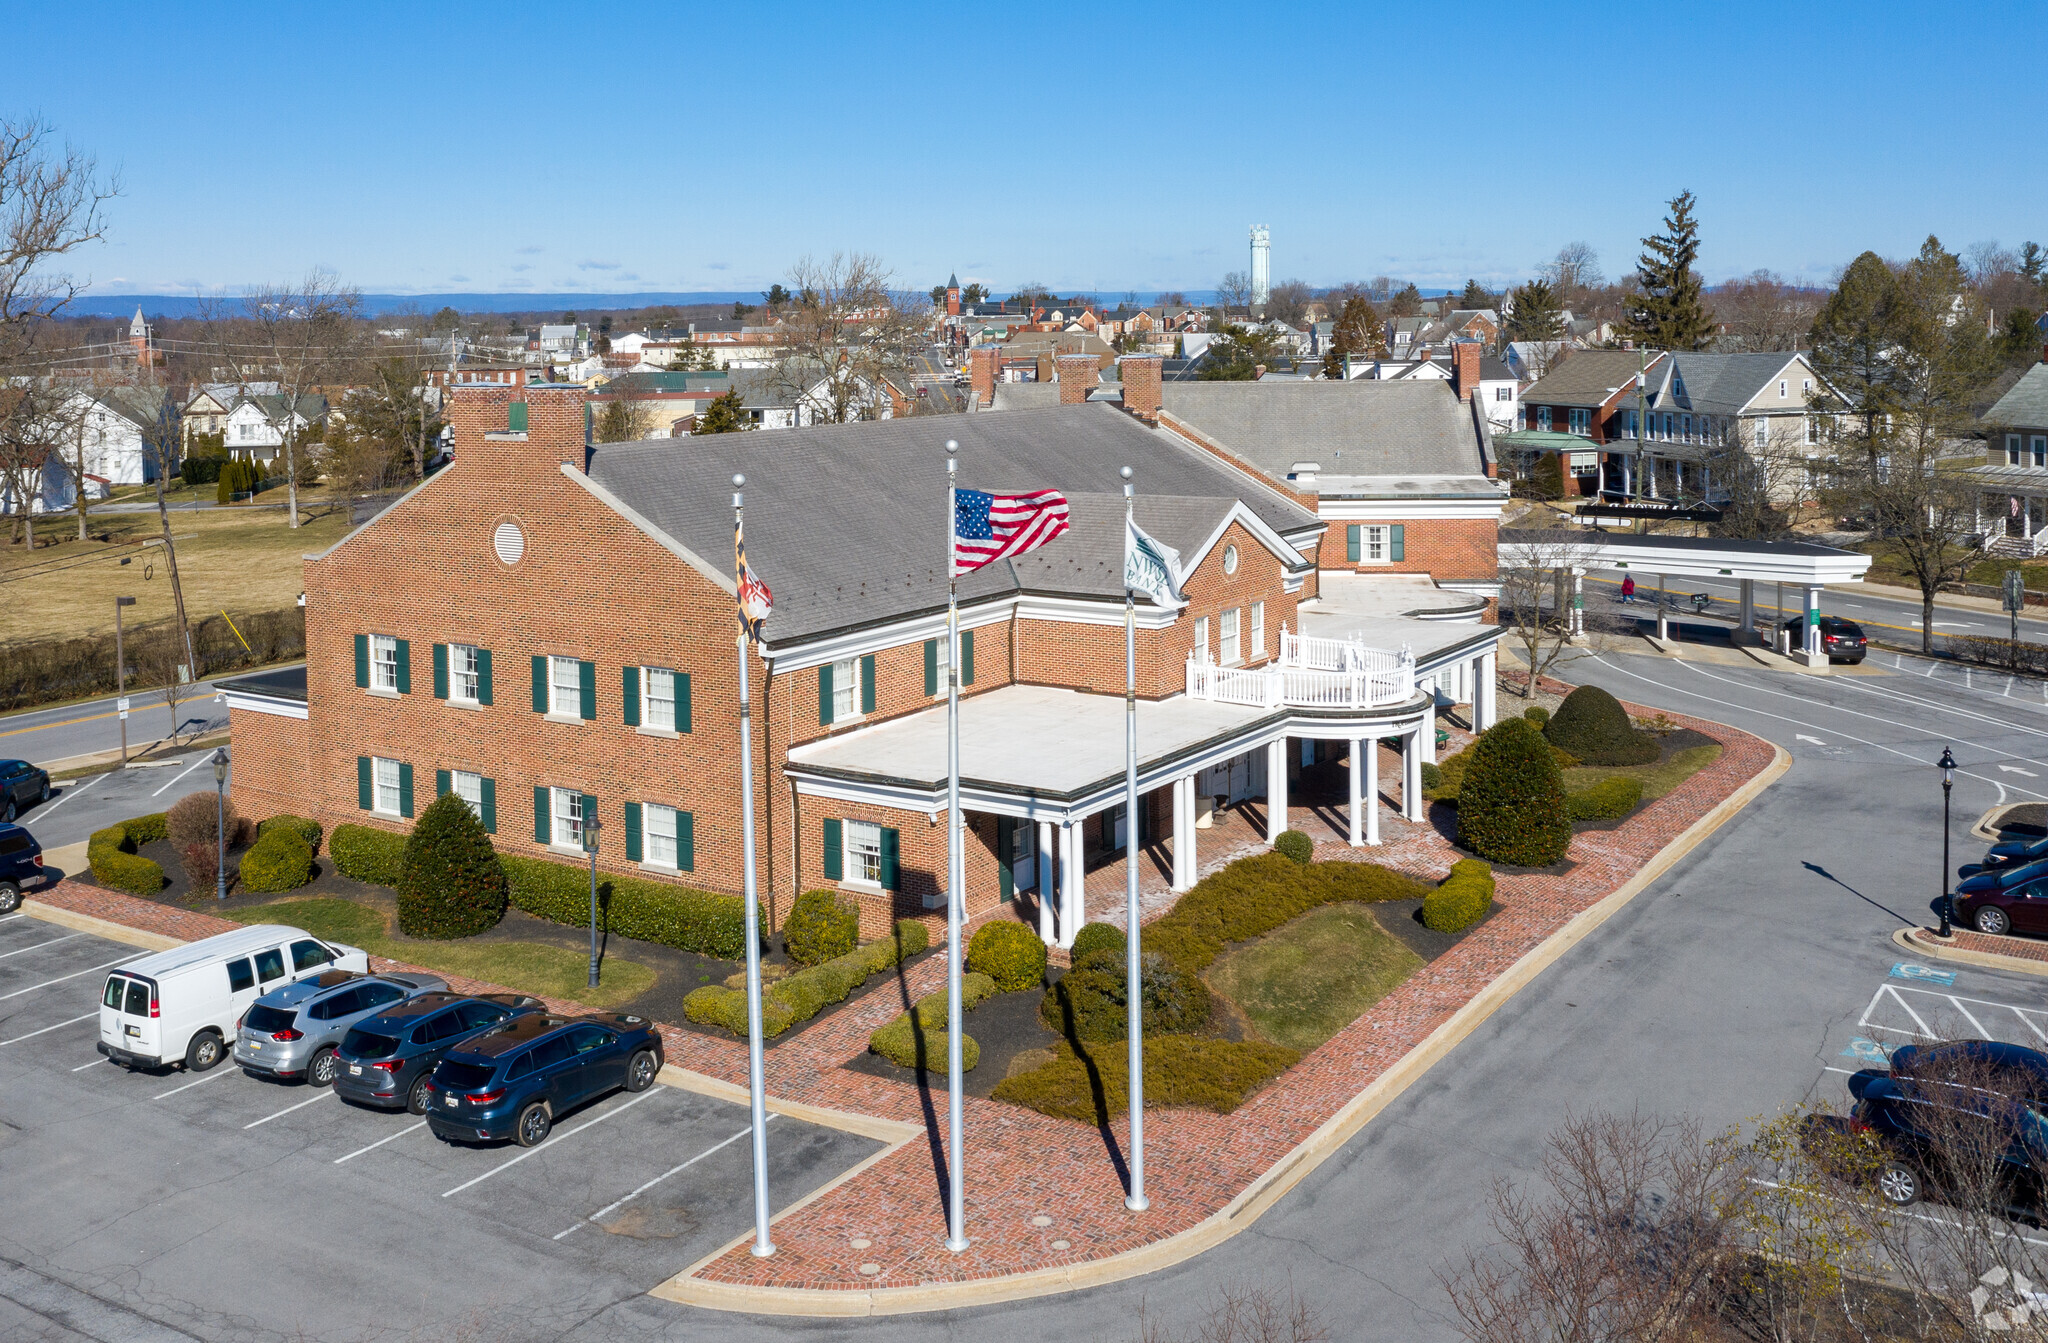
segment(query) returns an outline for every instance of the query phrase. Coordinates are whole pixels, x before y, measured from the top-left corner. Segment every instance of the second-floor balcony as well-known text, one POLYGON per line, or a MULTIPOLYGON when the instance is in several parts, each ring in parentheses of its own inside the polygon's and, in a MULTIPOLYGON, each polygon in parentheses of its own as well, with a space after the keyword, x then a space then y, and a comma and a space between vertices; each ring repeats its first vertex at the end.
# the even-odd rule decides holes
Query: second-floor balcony
POLYGON ((1201 654, 1190 654, 1187 665, 1186 694, 1191 698, 1238 705, 1271 708, 1288 707, 1329 710, 1359 710, 1403 704, 1416 696, 1414 656, 1406 647, 1396 651, 1369 647, 1358 641, 1307 636, 1282 631, 1279 660, 1262 667, 1221 666, 1201 654))

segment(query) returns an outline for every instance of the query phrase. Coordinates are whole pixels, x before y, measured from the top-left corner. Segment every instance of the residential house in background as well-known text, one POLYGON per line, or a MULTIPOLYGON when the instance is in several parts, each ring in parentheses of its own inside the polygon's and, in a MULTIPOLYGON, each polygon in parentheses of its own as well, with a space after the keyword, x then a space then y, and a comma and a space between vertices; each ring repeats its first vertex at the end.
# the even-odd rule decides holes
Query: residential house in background
POLYGON ((266 467, 271 466, 282 450, 287 425, 295 425, 299 433, 324 424, 330 411, 325 396, 310 393, 300 396, 295 407, 288 407, 289 398, 281 393, 243 393, 238 394, 223 421, 226 449, 230 457, 250 460, 266 467))
MULTIPOLYGON (((113 487, 148 483, 177 472, 182 432, 177 426, 178 400, 168 389, 143 386, 119 386, 101 389, 80 388, 64 394, 42 435, 55 444, 36 478, 35 494, 26 502, 31 512, 60 512, 73 508, 81 488, 89 499, 105 498, 113 487), (171 459, 161 462, 149 439, 162 415, 171 418, 171 459)), ((8 494, 0 511, 15 512, 22 503, 8 494)))
POLYGON ((1981 417, 1986 439, 1986 460, 1970 474, 1980 487, 1978 531, 1986 536, 1986 549, 1997 555, 2033 557, 2048 549, 2048 364, 2035 363, 1981 417))

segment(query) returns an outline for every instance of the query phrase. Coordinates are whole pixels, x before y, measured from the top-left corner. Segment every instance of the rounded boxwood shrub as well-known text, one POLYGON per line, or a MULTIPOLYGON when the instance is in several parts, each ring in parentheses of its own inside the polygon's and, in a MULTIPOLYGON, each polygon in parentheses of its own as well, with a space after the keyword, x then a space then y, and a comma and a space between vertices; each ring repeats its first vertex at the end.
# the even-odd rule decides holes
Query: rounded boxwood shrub
MULTIPOLYGON (((1105 1042, 1127 1038, 1128 1000, 1126 974, 1120 959, 1113 960, 1105 949, 1082 958, 1046 994, 1040 1004, 1041 1021, 1050 1029, 1074 1041, 1105 1042)), ((1194 974, 1182 969, 1166 956, 1153 951, 1143 956, 1140 973, 1144 1028, 1148 1034, 1186 1032, 1207 1023, 1211 1008, 1208 990, 1194 974)))
POLYGON ((1307 835, 1299 830, 1289 829, 1281 833, 1273 843, 1273 850, 1297 863, 1305 866, 1314 859, 1314 841, 1307 835))
MULTIPOLYGON (((943 1025, 927 1026, 915 1019, 911 1013, 903 1013, 870 1035, 869 1050, 902 1067, 923 1069, 928 1072, 947 1073, 950 1060, 950 1038, 943 1025)), ((963 1032, 961 1039, 962 1071, 972 1071, 979 1062, 979 1045, 972 1037, 963 1032)))
POLYGON ((317 854, 322 834, 322 828, 318 822, 292 814, 279 814, 257 824, 256 832, 259 839, 272 828, 282 827, 296 831, 311 849, 317 854))
POLYGON ((858 943, 859 911, 851 900, 843 899, 833 890, 804 891, 795 901, 783 928, 785 948, 791 960, 799 965, 815 966, 852 951, 858 943))
POLYGON ((179 799, 165 812, 165 834, 178 849, 197 843, 219 843, 219 827, 223 824, 228 845, 233 844, 237 834, 239 815, 232 802, 213 792, 193 792, 179 799))
POLYGON ((281 828, 262 838, 242 856, 238 884, 241 890, 254 893, 274 893, 296 889, 311 880, 313 855, 310 848, 296 831, 281 828))
POLYGON ((1643 784, 1640 779, 1630 776, 1611 776, 1567 797, 1568 818, 1574 822, 1593 822, 1619 819, 1629 814, 1642 800, 1643 784))
POLYGON ((1459 932, 1479 921, 1490 909, 1496 883, 1490 867, 1483 862, 1467 859, 1454 864, 1450 873, 1441 884, 1424 897, 1423 920, 1427 927, 1442 934, 1459 932))
POLYGON ((967 967, 988 977, 996 988, 1006 992, 1035 988, 1043 982, 1047 959, 1045 945, 1034 931, 1019 923, 995 920, 977 930, 970 941, 967 952, 967 967))
POLYGON ((1548 741, 1590 765, 1611 766, 1643 764, 1658 760, 1662 750, 1654 737, 1636 730, 1619 701, 1609 691, 1591 685, 1578 687, 1569 694, 1542 730, 1548 741))
POLYGON ((328 840, 329 852, 338 871, 358 881, 395 888, 399 882, 406 840, 405 836, 357 824, 344 824, 336 826, 328 840))
POLYGON ((1571 842, 1571 827, 1559 768, 1541 734, 1525 719, 1504 719, 1479 739, 1458 792, 1458 841, 1482 858, 1523 866, 1544 867, 1563 859, 1571 842))
POLYGON ((1121 966, 1126 953, 1126 940, 1123 930, 1111 924, 1091 921, 1078 930, 1070 950, 1070 964, 1077 964, 1084 958, 1089 958, 1102 951, 1111 952, 1110 961, 1121 966))
MULTIPOLYGON (((441 795, 421 813, 404 847, 397 897, 398 927, 405 936, 441 940, 472 936, 493 927, 502 919, 508 903, 507 879, 490 840, 469 804, 455 793, 441 795)), ((276 828, 271 835, 299 837, 296 831, 276 828)))
POLYGON ((121 822, 93 833, 88 840, 87 857, 95 882, 103 887, 135 895, 152 895, 161 890, 166 881, 162 866, 136 852, 139 844, 165 837, 165 813, 156 813, 121 822))
POLYGON ((1540 728, 1544 727, 1551 719, 1551 712, 1547 707, 1540 705, 1533 705, 1525 708, 1522 716, 1540 728))

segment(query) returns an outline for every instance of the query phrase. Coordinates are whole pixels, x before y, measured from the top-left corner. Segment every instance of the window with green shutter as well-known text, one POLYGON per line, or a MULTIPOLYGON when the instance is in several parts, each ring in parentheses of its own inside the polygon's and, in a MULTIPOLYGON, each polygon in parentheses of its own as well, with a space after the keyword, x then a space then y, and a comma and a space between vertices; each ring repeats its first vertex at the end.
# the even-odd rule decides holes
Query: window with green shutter
POLYGON ((833 703, 834 697, 833 674, 833 666, 828 663, 819 668, 819 680, 818 721, 821 726, 830 726, 833 721, 833 703))
POLYGON ((678 672, 674 676, 676 732, 681 733, 688 733, 692 731, 691 712, 690 675, 678 672))
POLYGON ((528 404, 522 401, 510 403, 508 407, 508 418, 507 427, 510 432, 525 433, 528 429, 528 404))
POLYGON ((596 717, 596 694, 594 661, 579 661, 580 717, 586 721, 594 721, 596 717))
POLYGON ((898 829, 883 826, 880 830, 881 849, 880 874, 880 884, 884 889, 893 891, 899 889, 900 853, 900 841, 898 829))
POLYGON ((960 674, 962 685, 971 685, 975 678, 974 641, 973 631, 962 631, 959 636, 961 657, 960 674))
POLYGON ((876 657, 871 654, 861 657, 860 674, 861 685, 860 696, 861 710, 864 714, 876 712, 876 700, 875 673, 876 657))
POLYGON ((638 863, 642 861, 643 853, 642 830, 642 804, 628 801, 624 806, 625 850, 627 861, 638 863))
POLYGON ((543 786, 537 786, 533 789, 534 801, 534 837, 536 844, 547 845, 551 843, 552 835, 551 798, 550 790, 543 786))
POLYGON ((1346 561, 1352 563, 1358 563, 1362 556, 1360 524, 1348 524, 1345 529, 1346 543, 1346 561))
POLYGON ((399 694, 411 694, 409 654, 409 641, 405 639, 394 639, 396 654, 396 687, 399 694))
POLYGON ((354 638, 355 672, 355 680, 358 688, 368 689, 369 683, 369 650, 367 634, 356 634, 354 638))
POLYGON ((677 868, 682 871, 694 871, 694 822, 693 813, 677 810, 676 815, 676 828, 677 868))
POLYGON ((1389 556, 1392 562, 1404 562, 1405 554, 1405 524, 1393 524, 1390 528, 1389 556))
POLYGON ((487 834, 496 834, 495 780, 486 776, 479 780, 480 801, 479 806, 481 823, 487 834))
POLYGON ((825 880, 840 881, 843 875, 843 828, 840 820, 828 818, 823 821, 823 869, 825 880))
POLYGON ((548 657, 536 655, 532 657, 532 706, 535 713, 546 714, 549 710, 548 657))
POLYGON ((413 768, 410 763, 399 762, 399 809, 401 817, 410 818, 414 815, 414 785, 413 768))
POLYGON ((939 694, 938 677, 938 640, 935 638, 924 641, 924 693, 928 698, 939 694))
POLYGON ((446 645, 438 642, 432 645, 433 681, 433 697, 439 700, 448 700, 449 694, 448 650, 446 645))
POLYGON ((373 808, 372 761, 370 757, 357 757, 359 809, 367 811, 373 808))
POLYGON ((436 788, 435 795, 437 799, 448 794, 451 790, 451 771, 436 768, 436 788))
MULTIPOLYGON (((640 669, 636 664, 622 667, 622 695, 623 723, 629 727, 641 726, 640 683, 640 669)), ((629 821, 629 826, 634 826, 634 822, 629 821)))
POLYGON ((493 703, 492 692, 492 670, 491 653, 489 649, 479 648, 477 652, 478 684, 478 703, 483 706, 489 706, 493 703))

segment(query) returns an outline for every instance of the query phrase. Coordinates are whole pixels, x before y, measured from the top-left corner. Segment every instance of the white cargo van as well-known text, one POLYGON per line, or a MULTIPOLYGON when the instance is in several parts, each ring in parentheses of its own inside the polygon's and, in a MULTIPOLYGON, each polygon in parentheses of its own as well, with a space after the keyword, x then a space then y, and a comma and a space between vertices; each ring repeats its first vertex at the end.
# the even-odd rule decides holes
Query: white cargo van
POLYGON ((261 994, 287 983, 335 969, 368 972, 367 953, 361 949, 323 941, 300 929, 277 925, 256 925, 139 958, 111 972, 104 985, 100 1010, 98 1052, 127 1067, 151 1067, 181 1061, 192 1071, 206 1071, 224 1059, 240 1018, 261 994))

